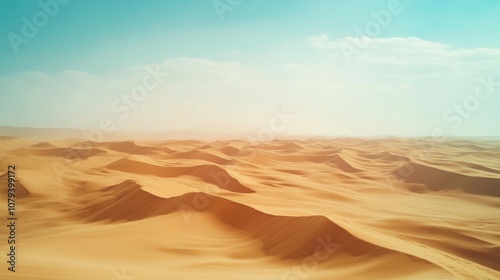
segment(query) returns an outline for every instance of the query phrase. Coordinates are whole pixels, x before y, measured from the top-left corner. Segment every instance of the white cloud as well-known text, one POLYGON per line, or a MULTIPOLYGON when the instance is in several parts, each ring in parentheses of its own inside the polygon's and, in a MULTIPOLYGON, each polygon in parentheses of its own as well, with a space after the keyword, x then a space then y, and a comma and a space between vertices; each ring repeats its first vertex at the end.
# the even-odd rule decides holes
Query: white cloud
POLYGON ((481 69, 491 71, 498 70, 500 59, 500 49, 484 48, 473 48, 469 49, 461 48, 457 48, 438 42, 427 41, 419 38, 409 37, 376 38, 364 37, 348 37, 332 40, 325 34, 309 37, 310 46, 314 48, 327 51, 332 55, 338 58, 342 58, 348 61, 360 61, 364 63, 387 65, 426 65, 430 66, 435 65, 454 67, 459 66, 472 68, 477 71, 481 69))

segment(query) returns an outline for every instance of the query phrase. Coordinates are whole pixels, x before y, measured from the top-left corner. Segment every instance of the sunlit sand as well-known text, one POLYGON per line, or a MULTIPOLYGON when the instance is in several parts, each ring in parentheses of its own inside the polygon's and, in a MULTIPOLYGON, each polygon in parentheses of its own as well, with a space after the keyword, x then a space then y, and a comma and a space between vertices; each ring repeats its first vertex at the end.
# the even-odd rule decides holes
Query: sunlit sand
MULTIPOLYGON (((3 171, 10 164, 16 164, 18 221, 16 274, 4 269, 0 271, 0 279, 319 279, 500 279, 500 142, 455 140, 444 142, 413 139, 339 139, 277 140, 253 144, 242 140, 206 142, 200 141, 140 141, 86 142, 78 139, 37 141, 23 138, 1 137, 0 152, 3 171)), ((7 199, 0 199, 0 218, 7 219, 7 199)), ((2 194, 4 198, 7 174, 2 174, 2 194)), ((0 245, 1 252, 6 252, 8 245, 3 239, 0 245)))

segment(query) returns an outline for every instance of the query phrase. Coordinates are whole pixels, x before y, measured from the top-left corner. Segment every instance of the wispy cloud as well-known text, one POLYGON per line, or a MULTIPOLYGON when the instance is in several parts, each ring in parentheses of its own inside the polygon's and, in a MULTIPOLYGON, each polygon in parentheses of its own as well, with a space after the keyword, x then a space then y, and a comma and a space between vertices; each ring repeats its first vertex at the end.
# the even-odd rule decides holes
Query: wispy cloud
POLYGON ((357 60, 364 63, 392 65, 409 65, 413 66, 426 65, 430 66, 437 65, 452 67, 466 67, 470 70, 487 70, 492 71, 499 68, 500 56, 500 48, 457 48, 438 42, 429 41, 414 37, 368 38, 370 37, 346 37, 333 40, 326 34, 309 37, 309 42, 311 47, 329 52, 332 55, 337 57, 344 56, 352 56, 353 60, 357 60))

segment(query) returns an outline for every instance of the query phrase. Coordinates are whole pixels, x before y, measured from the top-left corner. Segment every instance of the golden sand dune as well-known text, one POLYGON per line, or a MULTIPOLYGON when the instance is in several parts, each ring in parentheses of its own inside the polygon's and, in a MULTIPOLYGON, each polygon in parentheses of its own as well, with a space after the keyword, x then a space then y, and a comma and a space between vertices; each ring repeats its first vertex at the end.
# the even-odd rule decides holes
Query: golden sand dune
POLYGON ((476 165, 478 170, 485 170, 491 173, 492 177, 472 176, 461 174, 457 172, 450 171, 433 166, 412 162, 407 163, 412 166, 413 170, 410 175, 403 178, 407 182, 421 184, 427 186, 430 190, 435 191, 455 190, 459 189, 469 193, 500 197, 500 178, 495 178, 493 174, 499 174, 498 171, 482 166, 476 165))
MULTIPOLYGON (((16 184, 16 198, 22 198, 30 196, 30 191, 22 184, 20 180, 18 180, 16 184)), ((8 174, 7 172, 0 176, 0 182, 4 183, 3 184, 3 186, 7 186, 8 182, 8 174)), ((7 187, 3 187, 2 190, 2 195, 6 196, 7 198, 8 191, 7 187)))
POLYGON ((120 152, 128 154, 145 154, 145 155, 154 153, 155 149, 148 147, 139 146, 135 143, 131 141, 125 141, 123 142, 117 142, 107 143, 101 146, 106 147, 113 151, 120 152))
POLYGON ((97 155, 105 153, 104 151, 96 148, 92 149, 80 149, 69 147, 63 148, 45 148, 39 149, 35 148, 23 148, 16 150, 12 152, 13 155, 22 156, 28 156, 26 157, 37 155, 35 156, 52 157, 57 157, 65 159, 70 159, 73 157, 79 159, 83 159, 97 155))
POLYGON ((261 241, 263 252, 268 255, 277 255, 284 259, 290 259, 304 258, 314 254, 319 240, 324 240, 324 243, 331 242, 335 244, 331 249, 339 248, 354 256, 368 255, 375 256, 386 252, 387 250, 354 237, 346 231, 323 216, 297 217, 274 216, 266 214, 251 207, 219 197, 204 193, 189 193, 179 197, 161 198, 142 190, 141 186, 132 181, 125 181, 121 183, 105 188, 96 195, 96 199, 89 200, 82 204, 82 209, 77 211, 76 216, 91 222, 104 221, 114 222, 119 221, 135 221, 179 211, 186 209, 207 212, 223 223, 233 228, 241 230, 243 235, 251 235, 261 241), (199 197, 203 197, 207 202, 205 207, 199 207, 199 197), (92 202, 91 206, 85 206, 92 202))
POLYGON ((255 192, 254 191, 244 186, 236 179, 232 177, 222 168, 218 166, 209 164, 186 167, 168 166, 160 166, 123 158, 113 163, 106 166, 107 168, 130 173, 145 175, 152 175, 165 178, 189 175, 200 179, 205 182, 214 184, 224 189, 236 192, 247 193, 255 192))
MULTIPOLYGON (((424 139, 333 139, 277 140, 261 143, 249 143, 241 140, 206 142, 198 140, 87 142, 80 139, 46 140, 1 136, 0 143, 2 197, 7 197, 7 165, 16 165, 17 256, 15 273, 8 271, 6 261, 0 271, 0 279, 325 279, 500 279, 500 142, 455 140, 437 143, 424 139)), ((0 218, 7 219, 7 199, 0 199, 0 218)), ((10 249, 3 236, 0 249, 5 258, 10 249)))

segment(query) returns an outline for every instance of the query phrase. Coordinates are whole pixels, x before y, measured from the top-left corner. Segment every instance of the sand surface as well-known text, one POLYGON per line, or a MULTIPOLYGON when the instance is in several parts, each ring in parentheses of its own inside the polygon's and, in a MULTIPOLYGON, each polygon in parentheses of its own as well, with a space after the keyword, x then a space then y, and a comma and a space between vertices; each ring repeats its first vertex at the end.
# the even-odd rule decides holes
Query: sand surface
POLYGON ((254 144, 239 140, 210 142, 196 141, 137 141, 87 142, 78 139, 37 141, 32 139, 2 136, 0 140, 0 218, 2 225, 0 232, 0 279, 101 279, 105 280, 188 279, 308 279, 315 280, 346 279, 500 279, 500 142, 455 140, 442 142, 414 139, 341 139, 277 140, 254 144), (7 270, 7 165, 16 164, 16 240, 16 273, 7 270))

